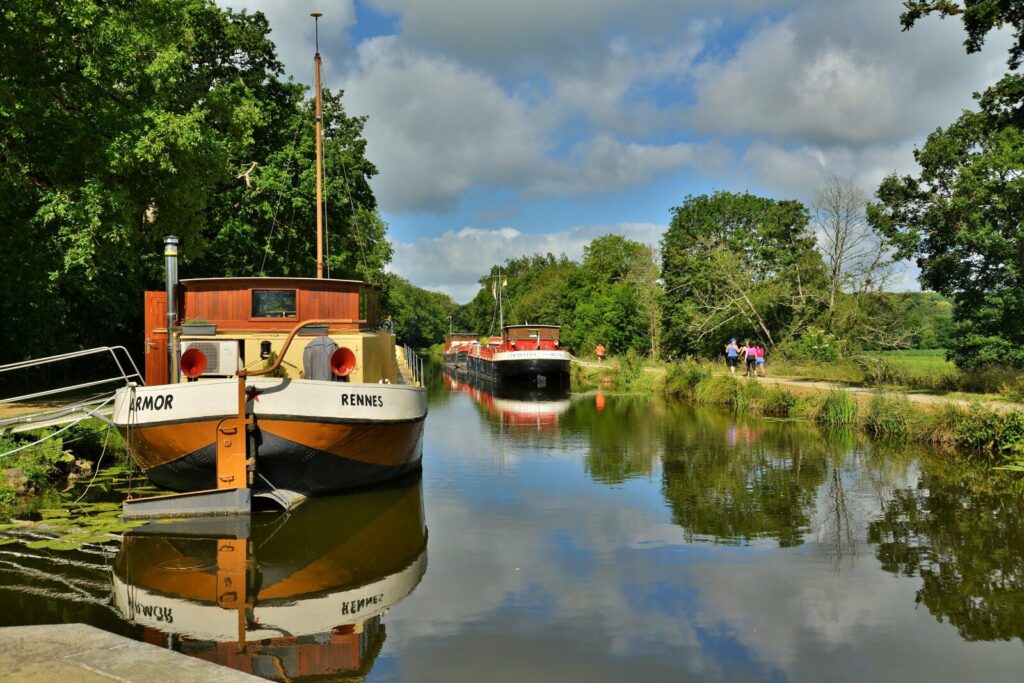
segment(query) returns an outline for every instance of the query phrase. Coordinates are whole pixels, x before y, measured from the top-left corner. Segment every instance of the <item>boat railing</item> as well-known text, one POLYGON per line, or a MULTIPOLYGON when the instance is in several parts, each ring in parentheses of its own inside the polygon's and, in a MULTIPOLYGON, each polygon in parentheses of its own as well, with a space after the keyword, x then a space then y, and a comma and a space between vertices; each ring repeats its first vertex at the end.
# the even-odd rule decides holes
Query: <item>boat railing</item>
POLYGON ((424 386, 424 368, 422 356, 406 344, 404 350, 406 361, 413 375, 414 381, 420 386, 424 386))
POLYGON ((97 356, 111 359, 116 370, 100 378, 7 397, 0 397, 0 405, 25 404, 25 412, 0 420, 0 429, 8 428, 15 432, 60 424, 81 419, 80 415, 101 417, 100 410, 108 404, 118 388, 133 383, 144 386, 144 379, 133 359, 123 346, 100 347, 0 365, 0 375, 20 370, 32 370, 97 356), (63 397, 67 399, 55 405, 52 400, 57 397, 63 397), (87 389, 103 389, 83 395, 87 389), (49 399, 45 404, 40 404, 39 399, 49 399))

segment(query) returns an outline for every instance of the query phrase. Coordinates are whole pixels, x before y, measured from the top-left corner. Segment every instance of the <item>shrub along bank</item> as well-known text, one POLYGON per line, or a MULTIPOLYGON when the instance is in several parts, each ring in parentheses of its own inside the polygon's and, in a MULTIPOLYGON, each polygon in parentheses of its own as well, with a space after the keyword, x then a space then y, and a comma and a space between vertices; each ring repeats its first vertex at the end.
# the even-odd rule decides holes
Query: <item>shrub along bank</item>
POLYGON ((682 361, 669 367, 666 375, 665 392, 667 396, 687 399, 699 404, 727 407, 744 414, 807 419, 823 427, 858 428, 873 437, 921 442, 964 449, 997 462, 1024 460, 1024 411, 997 411, 980 403, 965 407, 951 403, 932 405, 913 403, 903 395, 895 394, 858 395, 842 389, 794 392, 782 387, 763 384, 729 375, 713 374, 707 365, 682 361))
POLYGON ((1024 411, 996 411, 980 402, 965 407, 955 403, 915 404, 902 394, 871 394, 855 393, 839 388, 827 391, 810 388, 796 390, 713 371, 719 367, 709 362, 683 361, 662 366, 648 367, 648 372, 637 372, 635 358, 609 361, 608 368, 598 369, 574 366, 573 377, 575 387, 583 389, 601 386, 621 391, 664 394, 667 398, 686 400, 696 404, 726 408, 745 415, 808 420, 824 428, 858 429, 870 437, 894 441, 917 442, 958 449, 994 464, 1024 469, 1024 411))
POLYGON ((91 477, 96 467, 127 462, 127 454, 124 444, 117 432, 98 421, 87 419, 57 436, 47 438, 52 430, 27 433, 10 436, 0 436, 0 454, 12 452, 0 458, 0 522, 8 522, 11 518, 32 515, 37 508, 50 506, 61 491, 84 479, 91 477))

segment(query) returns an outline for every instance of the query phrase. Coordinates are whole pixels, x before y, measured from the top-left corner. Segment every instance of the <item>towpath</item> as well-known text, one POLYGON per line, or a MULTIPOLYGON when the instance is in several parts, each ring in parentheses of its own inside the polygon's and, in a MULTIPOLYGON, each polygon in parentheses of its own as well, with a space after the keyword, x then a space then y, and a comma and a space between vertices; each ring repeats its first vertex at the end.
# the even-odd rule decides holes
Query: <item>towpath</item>
MULTIPOLYGON (((972 399, 954 396, 947 396, 911 391, 901 391, 897 389, 880 389, 855 386, 831 381, 782 376, 770 377, 758 379, 752 381, 806 391, 828 391, 842 388, 852 394, 868 396, 878 394, 905 396, 910 402, 932 406, 948 404, 966 407, 979 403, 998 411, 1020 410, 1024 412, 1024 404, 983 397, 972 399)), ((614 362, 597 363, 574 358, 573 362, 585 367, 613 371, 619 366, 614 362)), ((645 366, 644 371, 663 374, 666 368, 645 366)), ((743 379, 742 374, 736 374, 738 378, 743 379)), ((723 372, 715 374, 727 374, 723 372)))
POLYGON ((910 402, 931 405, 951 404, 966 407, 974 404, 981 403, 995 410, 1024 410, 1024 404, 1016 403, 994 399, 980 399, 971 400, 962 398, 917 392, 906 392, 895 389, 878 389, 865 387, 851 386, 840 383, 819 380, 782 377, 757 378, 757 382, 772 384, 798 389, 825 391, 841 388, 852 394, 863 395, 873 395, 880 394, 905 396, 910 402))

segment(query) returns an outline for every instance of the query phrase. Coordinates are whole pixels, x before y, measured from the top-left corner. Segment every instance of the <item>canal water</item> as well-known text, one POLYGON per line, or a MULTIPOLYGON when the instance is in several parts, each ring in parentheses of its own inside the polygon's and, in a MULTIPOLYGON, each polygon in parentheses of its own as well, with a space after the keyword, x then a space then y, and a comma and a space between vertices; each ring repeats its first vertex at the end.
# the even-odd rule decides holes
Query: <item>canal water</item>
POLYGON ((1021 681, 1024 674, 1024 501, 1018 481, 923 450, 866 443, 850 433, 823 434, 806 423, 748 419, 645 397, 530 390, 510 393, 436 374, 432 385, 422 476, 373 491, 311 502, 289 516, 260 513, 246 524, 164 525, 131 530, 121 543, 88 542, 63 551, 27 538, 0 546, 0 625, 79 621, 280 681, 316 677, 378 681, 1021 681))

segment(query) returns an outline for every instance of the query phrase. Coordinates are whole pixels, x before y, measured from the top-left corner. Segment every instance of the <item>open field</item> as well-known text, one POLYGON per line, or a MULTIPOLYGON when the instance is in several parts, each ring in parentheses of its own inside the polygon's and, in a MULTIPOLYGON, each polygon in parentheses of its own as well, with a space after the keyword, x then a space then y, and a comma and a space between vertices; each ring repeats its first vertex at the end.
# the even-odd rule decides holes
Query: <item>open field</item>
POLYGON ((870 355, 876 355, 895 367, 911 372, 925 373, 923 372, 956 373, 956 366, 946 359, 946 352, 942 349, 930 349, 928 350, 905 350, 880 352, 870 355))

